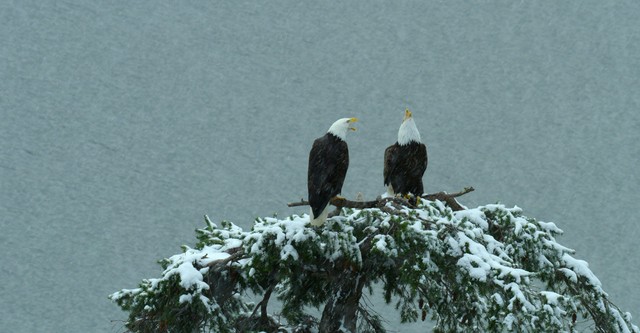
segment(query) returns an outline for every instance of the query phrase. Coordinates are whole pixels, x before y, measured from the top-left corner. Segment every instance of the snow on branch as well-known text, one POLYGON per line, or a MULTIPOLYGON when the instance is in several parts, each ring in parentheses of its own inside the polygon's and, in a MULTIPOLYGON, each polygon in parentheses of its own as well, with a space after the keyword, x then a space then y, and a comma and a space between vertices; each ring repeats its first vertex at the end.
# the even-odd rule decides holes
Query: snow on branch
POLYGON ((430 319, 435 322, 435 331, 458 332, 477 331, 574 332, 588 328, 597 332, 640 332, 630 314, 619 309, 610 299, 586 262, 575 257, 575 252, 557 242, 554 237, 564 232, 553 223, 540 221, 524 216, 521 208, 494 204, 468 209, 450 204, 443 196, 454 198, 473 190, 469 188, 457 193, 426 195, 415 206, 400 198, 387 198, 369 202, 365 208, 352 207, 363 202, 345 200, 335 203, 341 214, 330 218, 321 227, 310 227, 308 215, 293 215, 283 219, 272 217, 256 219, 250 230, 244 230, 231 222, 223 221, 218 226, 205 217, 205 227, 196 230, 197 243, 194 248, 184 246, 182 252, 161 261, 163 271, 159 278, 144 279, 137 288, 120 290, 109 297, 130 314, 125 327, 132 332, 235 332, 254 331, 277 332, 385 332, 382 318, 363 299, 364 292, 381 293, 387 303, 394 303, 402 322, 430 319), (280 314, 269 313, 267 305, 272 297, 283 303, 280 314), (249 293, 262 298, 257 305, 245 298, 249 293), (317 317, 304 311, 310 307, 318 308, 321 314, 317 317))

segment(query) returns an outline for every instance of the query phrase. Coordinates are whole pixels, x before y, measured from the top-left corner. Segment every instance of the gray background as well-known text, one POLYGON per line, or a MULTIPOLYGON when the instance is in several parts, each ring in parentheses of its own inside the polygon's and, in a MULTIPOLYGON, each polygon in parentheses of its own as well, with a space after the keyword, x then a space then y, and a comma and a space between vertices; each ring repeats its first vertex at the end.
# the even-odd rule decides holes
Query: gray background
MULTIPOLYGON (((226 218, 248 229, 255 217, 307 212, 307 208, 286 209, 286 203, 306 196, 306 167, 311 142, 340 117, 359 117, 358 131, 349 135, 351 164, 342 193, 351 198, 360 190, 369 199, 382 192, 382 156, 385 147, 394 142, 406 106, 412 110, 431 159, 425 178, 427 192, 475 187, 476 191, 460 199, 468 207, 498 202, 522 207, 527 215, 556 223, 566 232, 558 241, 578 251, 576 257, 587 260, 613 301, 638 318, 640 310, 637 203, 640 199, 639 145, 640 133, 640 1, 513 1, 311 2, 279 1, 111 2, 2 0, 0 4, 0 330, 8 332, 120 332, 125 315, 106 295, 123 288, 134 288, 142 278, 157 277, 161 271, 155 260, 180 252, 180 244, 194 245, 194 229, 203 226, 202 216, 207 213, 215 222, 226 218)), ((421 326, 412 324, 406 331, 418 331, 421 326)), ((398 319, 388 315, 390 327, 398 319)))

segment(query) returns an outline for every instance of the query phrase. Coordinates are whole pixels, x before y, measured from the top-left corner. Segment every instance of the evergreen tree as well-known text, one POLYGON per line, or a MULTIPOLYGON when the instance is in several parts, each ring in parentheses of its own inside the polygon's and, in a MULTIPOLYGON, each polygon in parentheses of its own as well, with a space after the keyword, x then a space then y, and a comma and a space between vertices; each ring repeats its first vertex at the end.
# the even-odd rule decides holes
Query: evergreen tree
POLYGON ((225 220, 218 226, 205 217, 205 227, 195 231, 198 241, 194 248, 183 246, 183 252, 161 261, 163 271, 160 278, 143 280, 137 289, 124 289, 109 296, 129 314, 126 329, 136 332, 385 332, 380 316, 363 303, 363 294, 382 291, 385 301, 395 304, 402 322, 413 322, 430 318, 435 322, 434 332, 570 332, 587 329, 598 332, 640 332, 630 316, 612 303, 586 262, 575 258, 574 251, 558 243, 554 238, 563 232, 553 223, 542 222, 525 216, 520 208, 494 204, 468 209, 438 200, 420 200, 417 206, 398 198, 379 199, 371 208, 344 208, 321 227, 309 227, 307 216, 257 219, 249 232, 225 220), (272 293, 283 304, 280 315, 269 314, 267 305, 272 293), (322 312, 318 319, 304 311, 314 306, 322 312), (247 300, 251 292, 263 299, 256 305, 247 300))

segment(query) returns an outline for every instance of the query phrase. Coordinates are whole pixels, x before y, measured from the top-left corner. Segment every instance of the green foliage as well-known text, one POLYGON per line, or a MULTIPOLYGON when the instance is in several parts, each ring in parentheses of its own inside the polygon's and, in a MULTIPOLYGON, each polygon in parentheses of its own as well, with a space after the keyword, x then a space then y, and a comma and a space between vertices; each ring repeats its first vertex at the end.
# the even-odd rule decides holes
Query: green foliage
POLYGON ((387 205, 379 209, 343 209, 341 216, 329 218, 324 226, 315 228, 308 225, 308 217, 270 218, 257 219, 250 231, 245 231, 230 222, 223 221, 220 228, 205 218, 206 227, 195 231, 198 241, 194 249, 185 247, 185 252, 162 261, 164 271, 161 278, 144 280, 137 289, 120 291, 109 296, 130 315, 126 327, 133 332, 240 332, 249 331, 288 332, 331 331, 330 326, 352 331, 385 332, 381 318, 361 303, 362 289, 368 289, 370 293, 381 291, 386 301, 395 304, 402 322, 413 322, 430 318, 437 324, 434 331, 451 332, 483 331, 568 332, 575 330, 578 316, 586 318, 594 330, 600 332, 640 332, 628 313, 623 313, 611 302, 586 262, 573 258, 574 251, 559 244, 554 238, 563 232, 553 224, 525 217, 520 209, 494 204, 455 212, 439 201, 423 201, 417 209, 387 205), (265 309, 272 292, 282 304, 282 316, 286 321, 278 323, 265 309), (265 297, 261 303, 253 307, 244 299, 249 291, 265 297), (325 308, 320 319, 304 311, 309 307, 325 308))

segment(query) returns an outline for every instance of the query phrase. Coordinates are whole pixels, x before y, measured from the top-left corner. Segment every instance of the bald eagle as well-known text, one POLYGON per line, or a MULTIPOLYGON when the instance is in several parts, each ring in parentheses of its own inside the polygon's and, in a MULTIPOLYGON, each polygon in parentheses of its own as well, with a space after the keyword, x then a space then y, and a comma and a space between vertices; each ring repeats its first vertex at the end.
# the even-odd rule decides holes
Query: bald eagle
POLYGON ((424 192, 422 178, 427 166, 428 159, 426 147, 421 141, 420 135, 412 116, 412 113, 407 109, 405 113, 404 119, 398 131, 398 139, 396 143, 386 148, 384 156, 384 183, 387 188, 387 192, 391 195, 400 194, 405 195, 410 193, 416 196, 421 196, 424 192))
POLYGON ((309 157, 308 174, 308 197, 311 208, 310 220, 311 224, 317 226, 322 225, 328 216, 329 208, 329 203, 331 199, 341 193, 341 191, 348 167, 349 159, 348 147, 345 140, 348 131, 356 129, 350 125, 358 120, 355 118, 342 118, 333 123, 325 135, 315 140, 312 146, 309 157))

